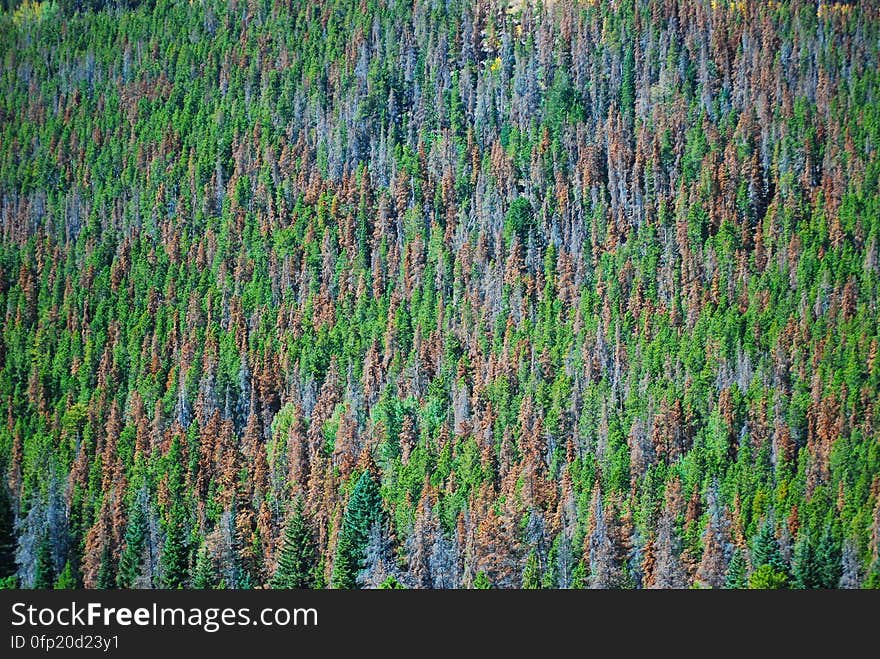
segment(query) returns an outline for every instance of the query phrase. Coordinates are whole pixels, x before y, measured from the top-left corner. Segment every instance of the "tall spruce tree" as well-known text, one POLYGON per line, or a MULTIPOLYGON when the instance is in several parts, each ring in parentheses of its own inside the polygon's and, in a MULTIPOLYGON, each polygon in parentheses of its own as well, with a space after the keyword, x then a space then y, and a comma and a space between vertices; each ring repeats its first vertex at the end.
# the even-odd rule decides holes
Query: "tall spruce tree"
POLYGON ((369 539, 370 527, 375 523, 381 523, 383 515, 381 498, 378 485, 369 470, 363 470, 351 494, 343 517, 334 564, 332 584, 334 588, 343 589, 357 588, 357 575, 361 568, 364 555, 369 539))
POLYGON ((313 534, 303 512, 303 505, 302 500, 298 498, 295 503, 293 511, 286 525, 283 545, 276 569, 271 582, 271 587, 277 589, 310 589, 316 586, 317 553, 313 534))
POLYGON ((138 579, 143 572, 144 557, 147 544, 148 529, 146 514, 142 500, 139 496, 133 506, 127 525, 123 549, 120 556, 117 578, 117 584, 122 588, 131 588, 136 586, 138 579))
POLYGON ((771 519, 766 519, 755 539, 752 555, 754 571, 749 580, 749 588, 766 589, 777 589, 786 587, 789 579, 788 566, 782 554, 778 539, 776 535, 774 525, 771 519))
POLYGON ((33 587, 36 589, 52 589, 55 581, 55 571, 51 554, 51 546, 48 534, 44 534, 39 543, 37 551, 35 574, 33 587))
POLYGON ((184 485, 182 453, 179 437, 175 436, 169 449, 169 472, 168 485, 171 502, 166 521, 166 534, 161 557, 163 586, 172 590, 184 587, 189 577, 189 547, 187 527, 188 510, 184 500, 184 485))
MULTIPOLYGON (((5 483, 0 485, 0 580, 16 573, 15 557, 15 546, 14 517, 7 489, 5 483)), ((0 473, 6 473, 5 469, 0 469, 0 473)))
POLYGON ((734 550, 729 564, 727 574, 725 580, 725 588, 730 589, 743 589, 747 587, 747 563, 743 552, 738 548, 734 550))
POLYGON ((818 575, 818 568, 814 546, 806 532, 802 532, 795 543, 792 567, 793 587, 800 589, 810 589, 818 587, 819 582, 818 575))
POLYGON ((195 567, 193 572, 192 587, 201 590, 217 588, 218 584, 217 577, 210 554, 206 546, 203 544, 198 552, 195 567))
POLYGON ((70 561, 68 560, 59 575, 55 582, 54 587, 55 590, 69 590, 77 588, 77 581, 70 561))
POLYGON ((817 578, 817 587, 827 589, 838 588, 842 572, 842 550, 834 535, 830 524, 825 530, 816 548, 817 578))

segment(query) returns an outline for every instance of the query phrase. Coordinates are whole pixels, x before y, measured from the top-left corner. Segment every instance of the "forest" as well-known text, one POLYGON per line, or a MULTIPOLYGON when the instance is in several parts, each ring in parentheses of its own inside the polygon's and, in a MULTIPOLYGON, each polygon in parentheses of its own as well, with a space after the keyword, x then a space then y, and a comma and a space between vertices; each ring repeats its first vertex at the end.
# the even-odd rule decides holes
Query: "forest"
POLYGON ((805 589, 880 588, 880 6, 872 2, 741 0, 131 0, 3 0, 0 23, 0 584, 7 588, 805 589))

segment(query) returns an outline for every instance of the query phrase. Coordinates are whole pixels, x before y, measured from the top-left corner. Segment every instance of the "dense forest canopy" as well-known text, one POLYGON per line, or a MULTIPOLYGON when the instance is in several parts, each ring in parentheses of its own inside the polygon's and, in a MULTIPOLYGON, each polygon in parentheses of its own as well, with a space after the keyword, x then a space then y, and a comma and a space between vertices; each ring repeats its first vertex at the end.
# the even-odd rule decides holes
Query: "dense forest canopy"
POLYGON ((780 588, 880 586, 880 13, 875 3, 739 0, 513 0, 217 0, 117 2, 26 2, 0 12, 0 433, 0 570, 7 586, 32 587, 780 588))

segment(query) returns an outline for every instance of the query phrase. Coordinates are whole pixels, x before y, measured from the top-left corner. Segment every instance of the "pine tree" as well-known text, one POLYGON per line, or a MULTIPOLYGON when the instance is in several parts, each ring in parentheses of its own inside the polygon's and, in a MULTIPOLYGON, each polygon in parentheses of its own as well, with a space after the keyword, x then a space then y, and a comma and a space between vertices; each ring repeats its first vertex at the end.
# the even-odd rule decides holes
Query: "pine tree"
POLYGON ((788 581, 786 576, 782 573, 776 570, 770 564, 762 564, 759 568, 752 573, 749 578, 749 589, 767 590, 782 589, 786 587, 788 581))
POLYGON ((398 580, 394 575, 389 575, 382 583, 379 587, 379 589, 405 589, 406 587, 402 584, 398 580))
POLYGON ((473 585, 473 589, 492 589, 493 587, 484 571, 479 571, 474 579, 473 585))
POLYGON ((142 501, 138 498, 130 514, 124 540, 124 545, 120 557, 117 578, 117 584, 122 588, 133 588, 144 571, 144 556, 147 546, 148 529, 146 516, 142 501))
MULTIPOLYGON (((15 557, 15 544, 14 517, 5 483, 0 483, 0 580, 16 573, 15 557)), ((2 474, 7 472, 3 469, 2 474)))
POLYGON ((340 532, 338 539, 336 550, 336 558, 333 565, 332 582, 332 586, 337 589, 351 589, 356 587, 356 582, 358 570, 358 551, 350 535, 347 533, 340 532))
POLYGON ((729 538, 729 525, 727 517, 718 499, 717 486, 713 485, 709 490, 708 497, 709 518, 706 529, 703 535, 703 551, 702 558, 696 573, 696 579, 703 587, 722 588, 726 582, 725 575, 727 571, 731 544, 729 538))
POLYGON ((170 589, 182 588, 186 584, 189 574, 189 551, 186 533, 184 527, 184 519, 187 513, 180 504, 175 504, 172 508, 170 520, 161 556, 162 570, 162 579, 163 587, 170 589))
POLYGON ((603 502, 601 490, 597 481, 594 486, 591 508, 593 514, 592 521, 593 528, 586 541, 586 557, 589 561, 590 575, 590 587, 594 589, 612 589, 628 587, 629 583, 625 560, 626 552, 619 522, 616 517, 617 507, 611 504, 606 508, 603 502))
POLYGON ((687 575, 681 560, 681 542, 671 511, 664 509, 660 516, 655 544, 655 567, 649 587, 661 589, 682 589, 687 587, 687 575))
POLYGON ((537 589, 541 588, 540 572, 537 557, 534 550, 528 554, 522 577, 522 589, 537 589))
POLYGON ((753 564, 755 568, 765 565, 769 565, 778 572, 785 574, 788 570, 776 536, 773 523, 768 519, 762 526, 755 540, 752 554, 753 564))
POLYGON ((213 589, 218 587, 218 582, 216 573, 211 556, 206 545, 204 543, 198 552, 192 580, 192 588, 202 590, 213 589))
POLYGON ((293 512, 288 521, 285 531, 283 545, 276 569, 271 582, 271 587, 275 589, 307 589, 314 588, 316 584, 315 574, 317 562, 316 548, 312 532, 304 516, 302 500, 298 498, 294 506, 293 512))
POLYGON ((51 589, 55 581, 55 571, 52 559, 50 539, 45 533, 38 546, 34 582, 33 589, 51 589))
POLYGON ((839 587, 842 571, 842 552, 829 525, 825 531, 816 549, 817 588, 832 589, 839 587))
POLYGON ((68 560, 56 580, 54 587, 55 590, 71 590, 77 588, 77 582, 73 572, 73 569, 70 561, 68 560))
POLYGON ((864 583, 864 587, 868 589, 880 589, 880 560, 875 560, 873 563, 864 583))
POLYGON ((818 567, 814 548, 806 532, 799 533, 794 549, 794 554, 792 566, 793 586, 799 589, 809 589, 818 587, 819 582, 818 575, 818 567))
POLYGON ((788 567, 782 554, 772 521, 768 519, 763 524, 755 540, 752 553, 753 565, 755 569, 749 580, 749 587, 759 589, 775 589, 787 587, 788 581, 788 567))
POLYGON ((744 589, 747 585, 747 580, 746 576, 747 566, 744 554, 738 547, 734 552, 728 567, 728 571, 725 580, 725 588, 730 589, 744 589))
POLYGON ((353 490, 346 507, 340 531, 333 571, 333 587, 339 589, 357 588, 357 575, 360 571, 372 524, 382 520, 382 503, 378 485, 369 470, 363 470, 353 490))
POLYGON ((168 457, 170 464, 168 483, 169 494, 171 501, 166 521, 166 535, 161 555, 162 581, 163 587, 170 589, 184 588, 189 578, 189 545, 187 527, 188 511, 184 499, 183 461, 179 435, 175 434, 170 447, 168 457))

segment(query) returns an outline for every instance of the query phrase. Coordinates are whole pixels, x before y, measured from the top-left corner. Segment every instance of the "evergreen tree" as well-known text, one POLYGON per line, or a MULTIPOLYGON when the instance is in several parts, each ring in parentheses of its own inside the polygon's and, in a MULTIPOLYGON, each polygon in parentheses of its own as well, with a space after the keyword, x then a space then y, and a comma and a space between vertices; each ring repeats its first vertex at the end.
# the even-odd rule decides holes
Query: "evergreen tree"
POLYGON ((144 557, 147 547, 148 532, 147 521, 143 503, 140 498, 136 502, 129 517, 124 540, 124 545, 120 557, 116 583, 122 588, 133 588, 144 571, 144 557))
POLYGON ((871 567, 867 577, 866 576, 864 587, 868 589, 880 589, 880 560, 875 560, 871 567))
POLYGON ((379 589, 405 589, 405 586, 400 583, 397 578, 390 574, 382 583, 379 587, 379 589))
POLYGON ((339 589, 357 588, 357 575, 360 570, 369 538, 371 526, 375 523, 382 523, 382 503, 378 485, 369 470, 363 470, 353 490, 346 507, 340 531, 333 571, 333 587, 339 589))
POLYGON ((838 588, 842 572, 842 553, 841 548, 834 536, 830 526, 827 526, 816 549, 816 559, 817 587, 827 589, 838 588))
POLYGON ((170 589, 184 588, 189 578, 189 547, 187 525, 188 511, 184 498, 184 488, 182 450, 179 438, 176 434, 172 440, 168 455, 169 465, 168 489, 171 500, 165 526, 165 538, 161 553, 162 581, 163 587, 170 589))
POLYGON ((747 587, 747 566, 744 554, 738 547, 734 551, 729 564, 727 574, 725 580, 725 588, 730 589, 743 589, 747 587))
POLYGON ((841 561, 842 567, 842 571, 838 587, 842 589, 858 589, 862 582, 862 568, 858 554, 858 551, 853 541, 848 538, 844 543, 841 561))
POLYGON ((315 575, 317 560, 316 548, 312 532, 304 516, 302 500, 297 499, 285 530, 283 545, 276 569, 271 582, 272 589, 307 589, 314 588, 316 584, 316 579, 315 575))
POLYGON ((210 554, 206 546, 202 545, 198 552, 193 575, 192 588, 202 590, 217 588, 218 584, 216 574, 210 554))
POLYGON ((749 587, 756 589, 774 589, 785 588, 788 583, 788 567, 782 554, 772 521, 768 518, 762 526, 754 542, 752 553, 754 571, 749 579, 749 587))
POLYGON ((751 574, 749 578, 749 589, 767 590, 782 589, 786 587, 788 581, 785 574, 776 570, 769 564, 763 564, 751 574))
POLYGON ((473 585, 473 589, 492 589, 492 586, 485 572, 481 571, 480 570, 474 579, 473 585))
POLYGON ((794 548, 794 553, 792 566, 793 586, 799 589, 809 589, 819 587, 818 568, 816 554, 813 545, 810 541, 807 533, 803 532, 799 536, 794 548))
POLYGON ((77 582, 73 572, 72 566, 69 560, 68 560, 56 580, 54 587, 55 590, 71 590, 77 588, 77 582))
POLYGON ((99 568, 95 587, 99 589, 111 589, 116 585, 114 578, 113 562, 109 543, 105 543, 101 551, 99 568))
POLYGON ((468 2, 250 2, 240 17, 220 0, 162 4, 160 18, 135 0, 4 1, 0 42, 0 290, 0 584, 46 587, 73 579, 86 587, 263 587, 307 559, 287 556, 277 517, 300 496, 314 532, 314 585, 380 587, 390 575, 409 587, 458 587, 482 571, 494 587, 759 586, 860 587, 880 581, 880 458, 876 402, 880 397, 880 187, 878 97, 880 18, 850 2, 653 2, 526 3, 508 16, 468 2), (382 459, 371 485, 358 488, 364 450, 382 459), (410 574, 400 573, 399 546, 405 548, 410 574), (595 482, 602 482, 600 501, 588 503, 595 482))
POLYGON ((522 577, 522 589, 537 589, 541 588, 540 571, 536 554, 534 550, 528 554, 522 577))
MULTIPOLYGON (((14 528, 14 518, 7 489, 4 484, 0 484, 0 580, 16 573, 15 558, 15 546, 16 542, 14 528)), ((5 473, 5 469, 0 469, 0 473, 5 473)))
POLYGON ((752 552, 752 558, 753 566, 757 568, 763 565, 769 565, 776 571, 783 574, 787 573, 787 565, 782 554, 778 539, 776 536, 773 523, 768 519, 762 526, 755 540, 752 552))
POLYGON ((55 581, 55 571, 52 559, 51 550, 51 544, 48 535, 44 534, 38 545, 35 574, 33 588, 36 589, 52 589, 55 581))

